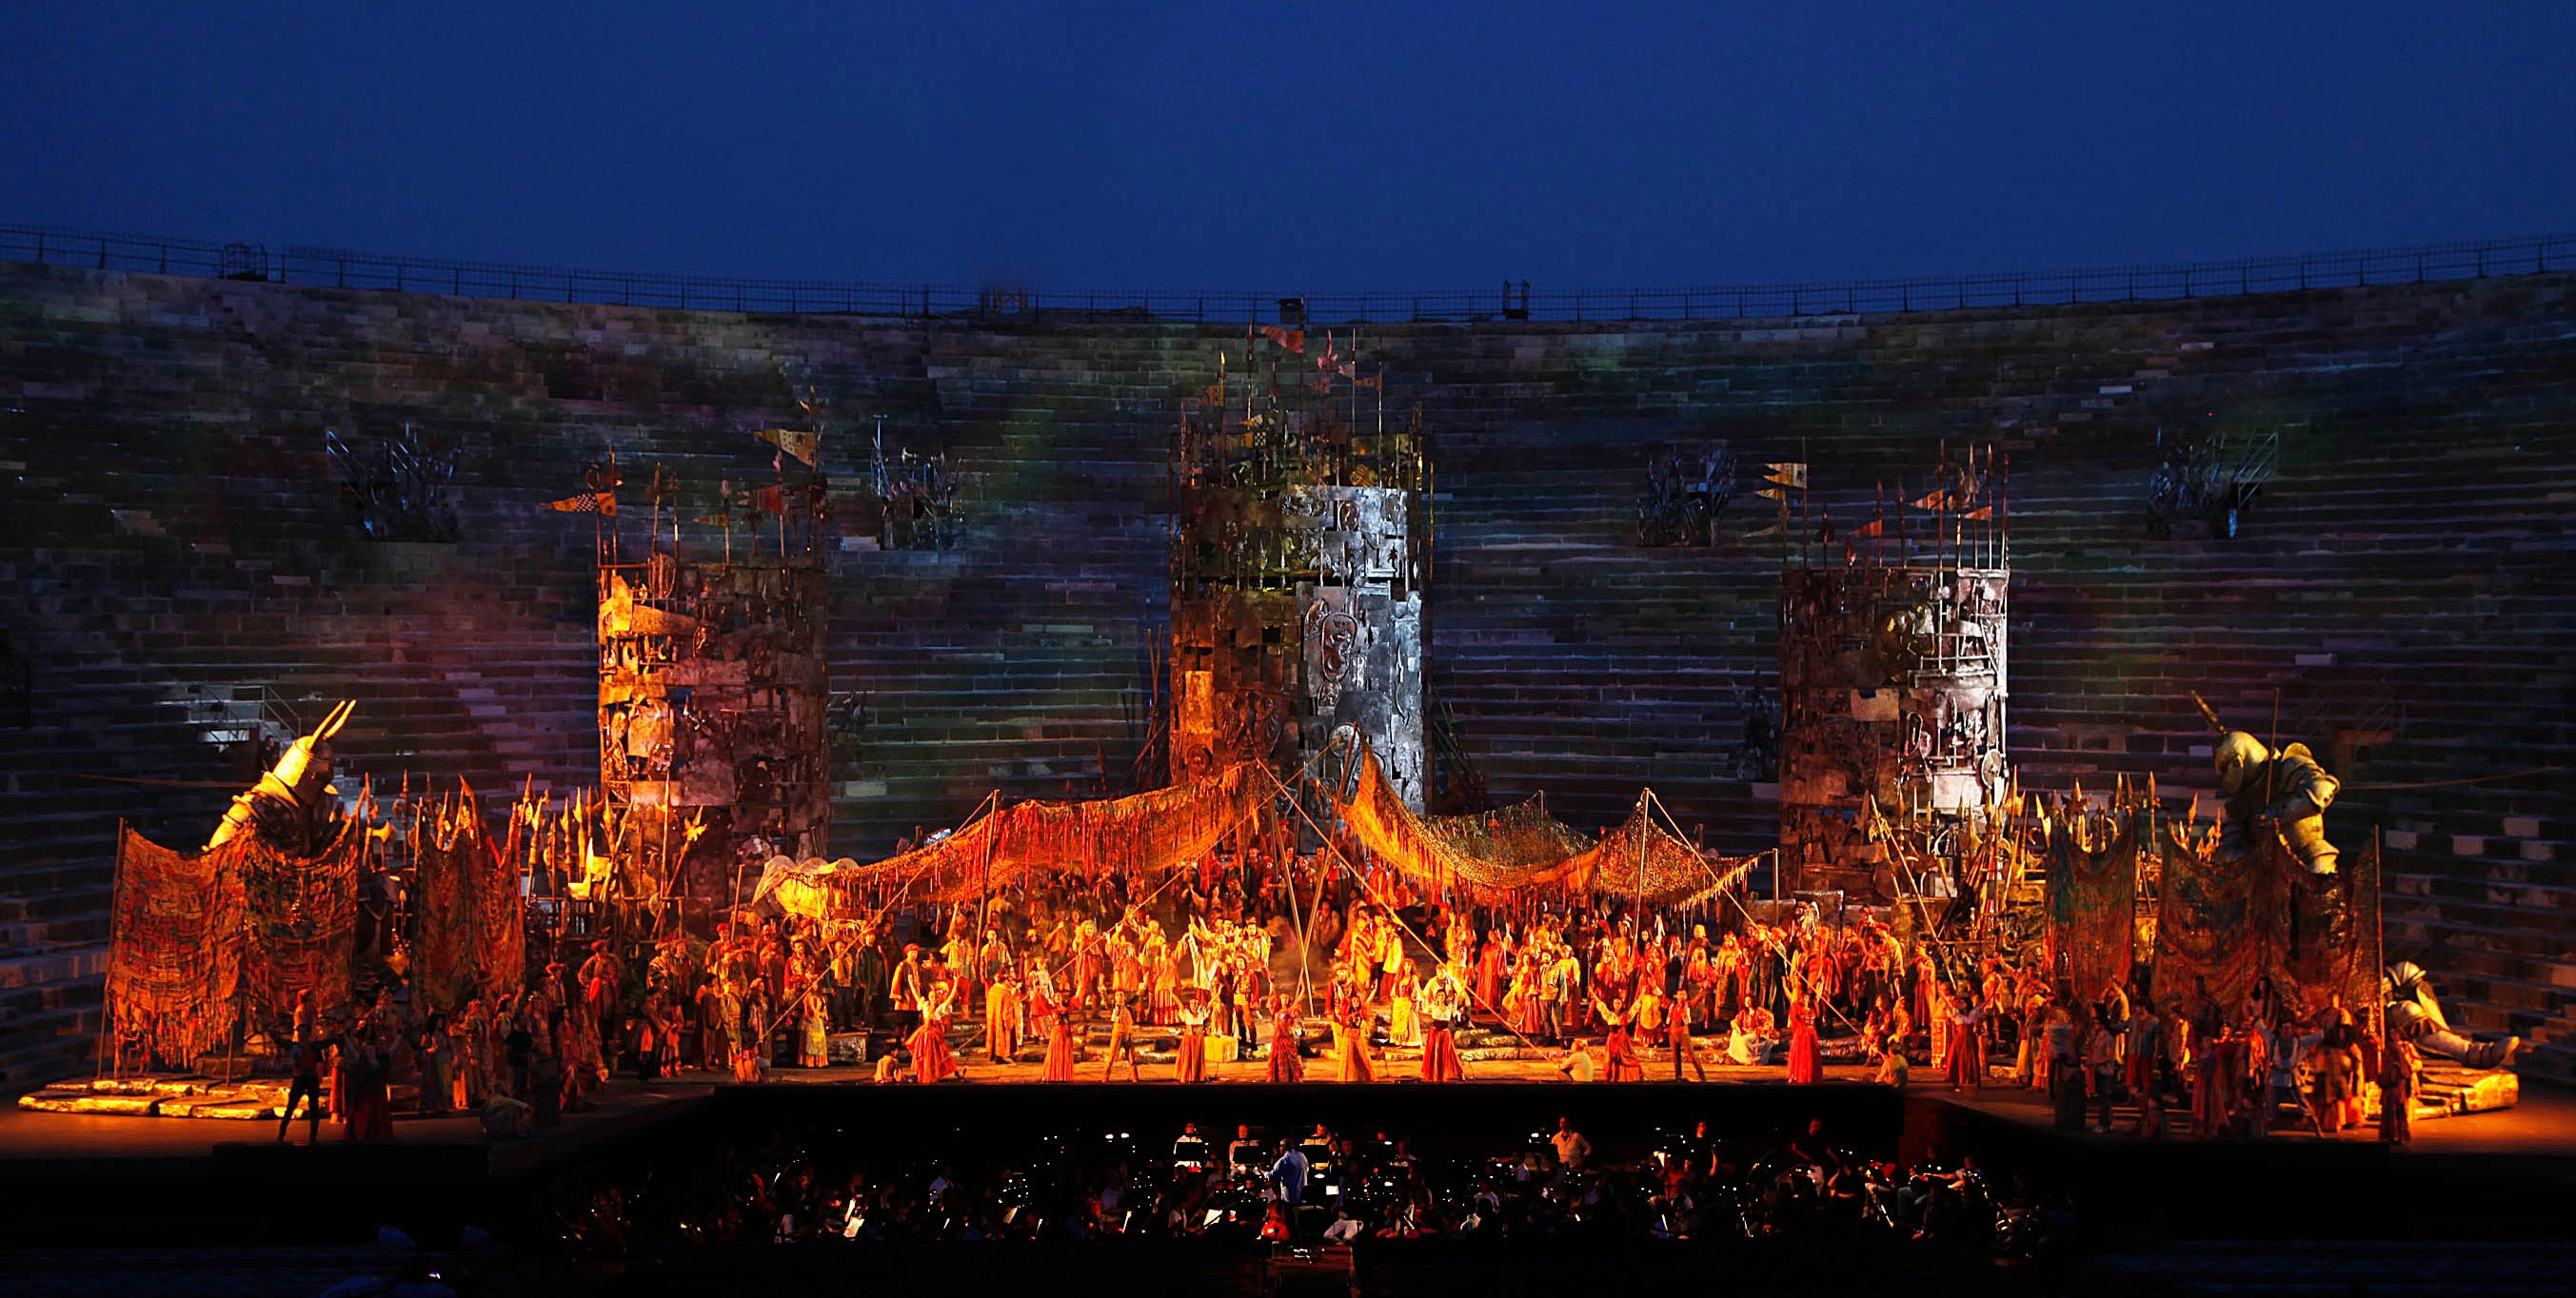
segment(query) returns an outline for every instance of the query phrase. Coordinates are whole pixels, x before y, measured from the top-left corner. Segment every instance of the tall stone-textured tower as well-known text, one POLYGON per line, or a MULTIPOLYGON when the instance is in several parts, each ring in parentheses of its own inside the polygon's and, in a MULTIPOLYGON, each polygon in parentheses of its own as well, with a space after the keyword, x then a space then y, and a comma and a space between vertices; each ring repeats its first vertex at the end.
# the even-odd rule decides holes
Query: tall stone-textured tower
POLYGON ((1949 895, 1973 883, 1991 814, 2006 798, 2011 778, 2004 745, 2009 684, 2006 619, 2010 564, 2003 478, 1993 461, 1973 454, 1962 465, 1945 462, 1935 490, 1910 502, 1900 495, 1849 536, 1800 548, 1783 574, 1780 633, 1782 703, 1779 788, 1782 851, 1789 887, 1809 891, 1839 889, 1857 901, 1909 894, 1949 895))
POLYGON ((1230 391, 1224 377, 1183 413, 1175 462, 1171 549, 1170 774, 1174 781, 1245 758, 1269 761, 1284 775, 1325 750, 1335 729, 1348 724, 1364 737, 1410 805, 1421 807, 1428 778, 1424 718, 1425 584, 1430 550, 1429 469, 1418 414, 1399 431, 1385 431, 1382 394, 1372 402, 1374 428, 1363 431, 1354 364, 1335 360, 1325 343, 1319 378, 1308 378, 1304 336, 1275 329, 1261 347, 1273 362, 1265 397, 1230 391))

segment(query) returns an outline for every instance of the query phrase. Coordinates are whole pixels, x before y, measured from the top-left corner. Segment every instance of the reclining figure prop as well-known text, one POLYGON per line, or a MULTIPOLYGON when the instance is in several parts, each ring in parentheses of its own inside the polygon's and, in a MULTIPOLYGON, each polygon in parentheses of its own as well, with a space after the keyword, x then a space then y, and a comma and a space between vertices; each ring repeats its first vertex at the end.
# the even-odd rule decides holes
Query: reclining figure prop
POLYGON ((2496 1039, 2475 1040, 2451 1028, 2424 971, 2410 960, 2389 965, 2383 973, 2387 1028, 2392 1037, 2411 1041, 2420 1052, 2450 1058, 2468 1067, 2484 1069, 2509 1067, 2522 1039, 2511 1035, 2496 1039))

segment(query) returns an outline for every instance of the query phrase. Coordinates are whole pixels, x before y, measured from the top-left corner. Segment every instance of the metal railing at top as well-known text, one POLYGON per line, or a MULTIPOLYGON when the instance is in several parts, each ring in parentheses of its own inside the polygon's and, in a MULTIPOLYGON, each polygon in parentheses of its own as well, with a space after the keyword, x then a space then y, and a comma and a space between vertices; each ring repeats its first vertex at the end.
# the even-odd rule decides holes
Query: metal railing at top
POLYGON ((2208 262, 1926 277, 1682 288, 1535 291, 1523 280, 1481 290, 1357 293, 1072 291, 611 272, 378 255, 331 248, 195 241, 24 225, 0 225, 0 260, 331 287, 535 301, 714 311, 1156 322, 1302 321, 1320 325, 1508 319, 1548 321, 1747 320, 2184 299, 2576 270, 2576 234, 2208 262))

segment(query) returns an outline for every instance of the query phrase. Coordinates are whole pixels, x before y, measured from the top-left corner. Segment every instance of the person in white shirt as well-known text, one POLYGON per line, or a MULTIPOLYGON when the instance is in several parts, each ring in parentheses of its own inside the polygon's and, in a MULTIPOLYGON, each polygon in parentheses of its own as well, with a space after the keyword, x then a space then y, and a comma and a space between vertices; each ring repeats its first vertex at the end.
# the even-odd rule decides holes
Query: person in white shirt
POLYGON ((1560 1117, 1557 1131, 1548 1138, 1560 1165, 1568 1171, 1582 1171, 1592 1152, 1592 1147, 1585 1137, 1571 1126, 1570 1118, 1560 1117))
POLYGON ((1587 1083, 1595 1080, 1595 1065, 1589 1050, 1579 1040, 1567 1047, 1557 1066, 1558 1071, 1573 1081, 1587 1083))

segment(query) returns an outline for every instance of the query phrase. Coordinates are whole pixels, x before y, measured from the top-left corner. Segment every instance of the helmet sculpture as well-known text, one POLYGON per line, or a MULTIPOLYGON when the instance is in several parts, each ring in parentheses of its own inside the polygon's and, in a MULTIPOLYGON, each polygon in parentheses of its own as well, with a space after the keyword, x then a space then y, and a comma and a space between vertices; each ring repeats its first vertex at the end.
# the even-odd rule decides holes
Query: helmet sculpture
POLYGON ((2241 731, 2231 731, 2222 736, 2215 747, 2213 758, 2220 785, 2230 797, 2243 794, 2246 785, 2272 755, 2269 749, 2251 734, 2241 731))

